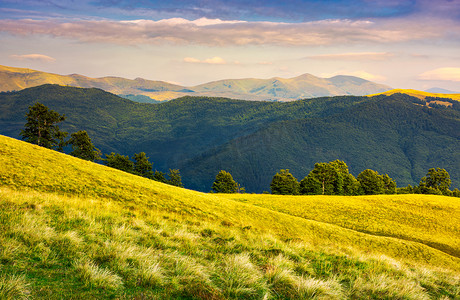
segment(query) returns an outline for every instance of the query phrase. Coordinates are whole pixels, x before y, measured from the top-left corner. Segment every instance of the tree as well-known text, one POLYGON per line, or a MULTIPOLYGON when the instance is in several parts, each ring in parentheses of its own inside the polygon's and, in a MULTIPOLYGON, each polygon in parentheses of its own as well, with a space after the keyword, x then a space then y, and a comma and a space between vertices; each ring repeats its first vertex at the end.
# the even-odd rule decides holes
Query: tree
POLYGON ((83 159, 91 161, 99 160, 101 157, 101 151, 95 147, 92 143, 91 139, 88 135, 86 131, 80 131, 71 134, 71 138, 68 142, 72 147, 72 152, 70 152, 70 155, 83 159))
POLYGON ((153 180, 164 183, 167 183, 167 178, 166 180, 165 173, 163 172, 155 170, 154 174, 152 178, 153 180))
POLYGON ((65 115, 61 115, 42 104, 37 102, 34 106, 29 106, 29 112, 26 114, 27 122, 24 126, 25 127, 21 132, 22 139, 30 143, 51 149, 57 148, 62 151, 64 144, 64 139, 67 135, 67 133, 60 130, 57 124, 65 120, 65 115))
POLYGON ((141 152, 136 154, 131 158, 135 161, 134 162, 133 169, 134 173, 140 176, 146 177, 148 178, 152 178, 153 174, 152 167, 152 163, 149 162, 149 157, 146 156, 145 152, 141 152))
POLYGON ((282 169, 277 173, 275 174, 270 185, 271 191, 272 194, 287 195, 299 195, 299 183, 295 177, 290 173, 288 169, 282 169))
POLYGON ((354 195, 358 193, 359 184, 354 176, 349 173, 348 167, 345 162, 338 160, 327 163, 316 163, 313 170, 300 182, 300 194, 306 194, 339 195, 354 195))
POLYGON ((238 189, 238 185, 230 173, 223 170, 221 170, 216 176, 215 180, 213 183, 212 188, 212 192, 219 193, 236 193, 238 189))
POLYGON ((426 194, 437 194, 436 190, 440 191, 443 195, 449 195, 451 194, 449 190, 450 184, 451 186, 451 181, 449 173, 445 169, 439 168, 430 168, 425 176, 421 180, 419 186, 421 193, 426 194))
POLYGON ((104 161, 107 166, 121 170, 126 172, 133 173, 133 168, 134 164, 133 163, 129 158, 129 156, 125 156, 120 154, 116 154, 112 152, 111 154, 107 155, 105 160, 104 161))
POLYGON ((180 173, 178 169, 169 169, 169 173, 168 175, 169 179, 167 181, 168 184, 179 187, 183 187, 182 180, 181 182, 181 177, 180 173))
POLYGON ((380 194, 396 194, 396 182, 386 174, 384 175, 380 175, 375 171, 370 169, 366 169, 359 174, 357 178, 361 186, 361 190, 363 194, 369 195, 380 194))
POLYGON ((384 192, 386 194, 396 194, 397 190, 397 186, 395 181, 391 178, 390 178, 388 174, 386 174, 382 176, 384 192))

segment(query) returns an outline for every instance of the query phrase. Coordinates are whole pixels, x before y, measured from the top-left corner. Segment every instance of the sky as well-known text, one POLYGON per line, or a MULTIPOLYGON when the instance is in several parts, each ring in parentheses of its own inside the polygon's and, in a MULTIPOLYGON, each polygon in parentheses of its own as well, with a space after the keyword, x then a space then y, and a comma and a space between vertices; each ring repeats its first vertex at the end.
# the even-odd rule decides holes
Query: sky
POLYGON ((153 80, 160 80, 190 86, 221 79, 240 78, 292 78, 306 73, 326 78, 338 75, 352 75, 396 88, 409 88, 421 90, 437 87, 460 92, 460 0, 323 0, 253 0, 164 0, 160 1, 92 0, 0 0, 0 65, 29 68, 64 75, 79 74, 91 77, 116 76, 133 79, 138 77, 153 80))

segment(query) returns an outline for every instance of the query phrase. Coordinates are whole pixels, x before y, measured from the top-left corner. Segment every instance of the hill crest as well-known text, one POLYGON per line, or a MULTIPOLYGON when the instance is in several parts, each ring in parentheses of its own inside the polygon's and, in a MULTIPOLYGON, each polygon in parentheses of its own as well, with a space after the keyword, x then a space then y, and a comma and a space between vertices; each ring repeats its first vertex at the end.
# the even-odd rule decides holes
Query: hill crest
POLYGON ((173 84, 162 81, 155 81, 139 78, 132 80, 119 77, 110 76, 98 78, 93 78, 78 74, 62 75, 50 73, 24 68, 17 68, 5 66, 0 66, 0 91, 6 91, 19 90, 44 84, 56 84, 88 88, 95 87, 119 95, 143 95, 159 101, 169 100, 187 95, 221 97, 246 100, 263 100, 286 101, 325 96, 352 95, 362 95, 373 94, 389 90, 390 87, 372 82, 354 76, 337 76, 330 78, 321 78, 307 73, 291 78, 285 78, 275 77, 267 79, 248 78, 244 79, 227 79, 214 81, 190 87, 173 84))

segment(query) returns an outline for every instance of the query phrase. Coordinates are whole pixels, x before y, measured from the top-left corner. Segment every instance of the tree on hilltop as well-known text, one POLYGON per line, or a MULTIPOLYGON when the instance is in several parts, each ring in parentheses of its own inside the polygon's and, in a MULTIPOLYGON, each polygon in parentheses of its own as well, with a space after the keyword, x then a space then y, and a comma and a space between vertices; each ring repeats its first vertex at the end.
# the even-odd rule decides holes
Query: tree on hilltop
POLYGON ((230 173, 223 170, 221 170, 216 176, 215 180, 213 183, 212 188, 212 192, 219 193, 236 193, 238 190, 238 185, 230 173))
POLYGON ((27 122, 20 134, 23 140, 27 141, 27 142, 51 149, 56 149, 62 151, 65 144, 64 140, 68 133, 60 130, 57 124, 65 120, 65 115, 61 115, 42 104, 37 102, 34 106, 29 106, 29 112, 26 114, 27 122))
POLYGON ((354 176, 349 173, 348 167, 344 161, 337 160, 327 163, 316 163, 313 170, 300 182, 300 194, 321 195, 354 195, 358 193, 359 184, 354 176))
POLYGON ((288 169, 282 169, 277 173, 275 174, 270 185, 271 193, 281 195, 299 195, 299 183, 295 177, 290 173, 288 169))
POLYGON ((440 168, 430 168, 425 176, 421 180, 419 185, 419 189, 421 193, 426 194, 438 194, 449 195, 452 193, 449 189, 451 182, 450 176, 448 172, 444 169, 440 168))
POLYGON ((370 169, 366 169, 359 174, 357 178, 361 186, 361 192, 366 195, 387 194, 396 194, 396 182, 386 174, 384 175, 379 175, 378 172, 370 169))

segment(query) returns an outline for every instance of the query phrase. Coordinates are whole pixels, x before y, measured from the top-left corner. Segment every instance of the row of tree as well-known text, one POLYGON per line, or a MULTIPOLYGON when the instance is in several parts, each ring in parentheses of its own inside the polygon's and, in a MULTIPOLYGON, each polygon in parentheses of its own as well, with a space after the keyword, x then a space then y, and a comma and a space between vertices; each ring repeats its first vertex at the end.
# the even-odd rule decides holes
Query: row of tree
POLYGON ((158 171, 153 172, 152 165, 145 153, 141 152, 133 155, 132 160, 128 156, 112 153, 108 155, 103 160, 101 151, 95 147, 86 131, 79 131, 71 134, 70 138, 66 140, 68 133, 59 129, 58 123, 64 121, 66 117, 52 110, 39 102, 34 105, 29 107, 29 111, 26 115, 27 122, 20 134, 25 141, 47 148, 63 152, 65 147, 70 146, 72 150, 69 154, 76 157, 87 160, 92 161, 102 160, 105 165, 131 173, 158 181, 176 186, 183 187, 179 170, 175 169, 170 169, 168 174, 158 171))
POLYGON ((316 163, 313 170, 304 178, 300 182, 287 170, 281 170, 275 174, 270 185, 271 193, 285 195, 365 195, 407 193, 430 194, 434 194, 460 197, 459 189, 449 190, 451 183, 450 175, 445 169, 439 168, 433 168, 429 169, 426 175, 420 181, 419 185, 414 187, 410 185, 403 188, 397 188, 396 182, 386 174, 380 174, 376 171, 369 169, 362 171, 356 178, 349 172, 348 167, 345 162, 338 160, 327 163, 316 163))
MULTIPOLYGON (((380 174, 376 171, 369 169, 362 171, 356 178, 350 173, 347 164, 339 159, 328 163, 316 163, 313 170, 304 178, 300 182, 290 173, 288 169, 282 169, 274 175, 270 185, 271 193, 281 195, 363 195, 415 193, 422 194, 435 194, 460 197, 460 191, 457 189, 450 191, 449 189, 451 182, 450 176, 446 170, 441 168, 433 168, 429 169, 427 174, 421 180, 419 185, 414 187, 410 185, 403 188, 397 188, 396 182, 388 174, 380 174)), ((244 191, 228 172, 222 170, 217 175, 212 187, 212 192, 221 193, 240 193, 244 191)))
POLYGON ((113 153, 107 155, 104 161, 107 166, 144 177, 179 187, 183 187, 180 173, 178 169, 170 169, 168 174, 158 171, 153 172, 152 164, 149 159, 144 152, 141 152, 133 155, 132 160, 130 160, 129 156, 113 153))

